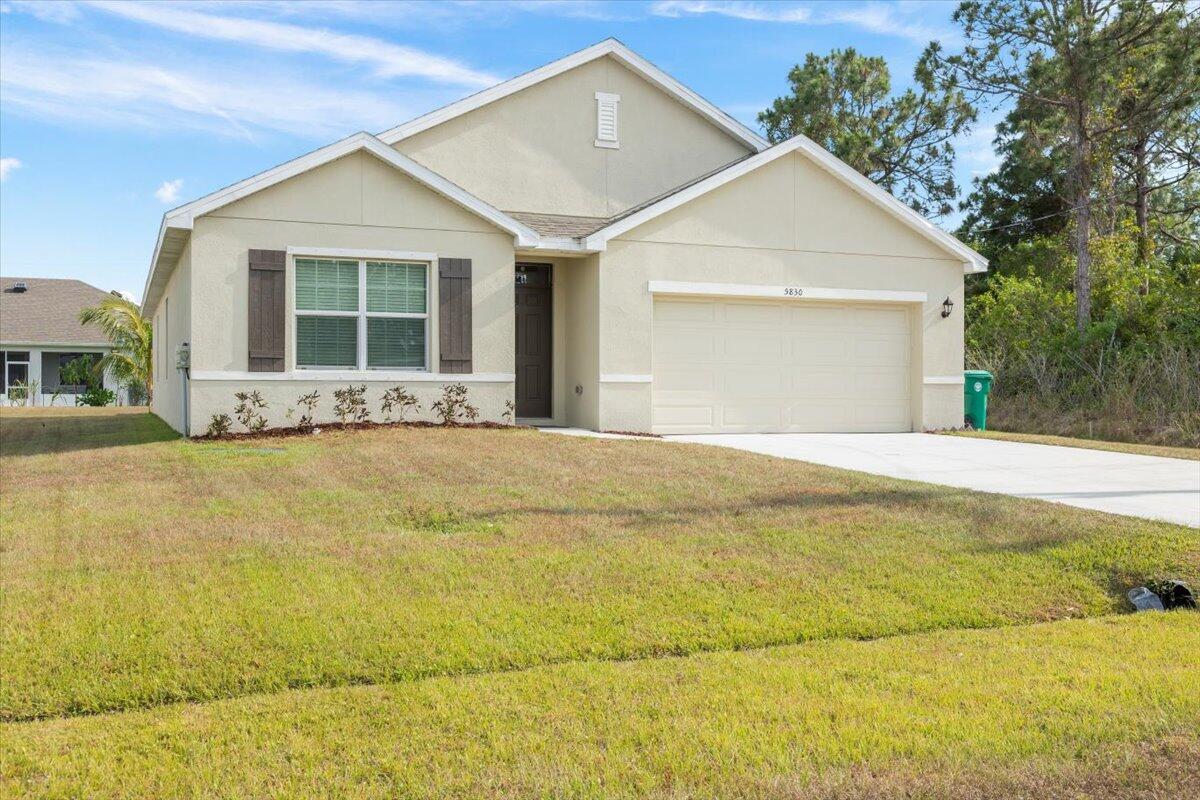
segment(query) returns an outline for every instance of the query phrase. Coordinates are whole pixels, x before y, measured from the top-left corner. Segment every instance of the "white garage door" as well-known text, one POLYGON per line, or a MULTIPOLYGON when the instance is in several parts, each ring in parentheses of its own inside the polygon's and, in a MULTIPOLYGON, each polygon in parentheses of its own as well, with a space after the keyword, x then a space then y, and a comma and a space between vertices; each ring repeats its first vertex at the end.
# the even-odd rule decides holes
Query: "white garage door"
POLYGON ((910 430, 910 316, 906 306, 719 300, 657 299, 654 306, 653 349, 653 431, 660 433, 768 432, 893 432, 910 430))

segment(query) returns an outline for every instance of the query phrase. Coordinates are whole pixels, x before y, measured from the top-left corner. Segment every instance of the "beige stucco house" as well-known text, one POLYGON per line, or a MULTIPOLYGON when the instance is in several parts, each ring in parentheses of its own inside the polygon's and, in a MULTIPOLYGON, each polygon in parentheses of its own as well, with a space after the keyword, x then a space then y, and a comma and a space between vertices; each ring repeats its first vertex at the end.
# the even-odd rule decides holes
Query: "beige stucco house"
POLYGON ((359 133, 166 213, 144 292, 144 310, 155 325, 156 412, 181 432, 203 433, 212 415, 233 410, 235 391, 260 390, 271 425, 283 425, 298 396, 317 389, 319 419, 331 418, 336 387, 365 384, 374 408, 383 390, 401 383, 422 400, 425 417, 446 383, 464 383, 485 419, 500 419, 512 400, 519 420, 604 430, 659 432, 904 431, 962 425, 963 275, 987 269, 985 259, 916 214, 803 136, 774 146, 615 40, 608 40, 380 134, 359 133), (187 344, 187 370, 178 352, 187 344))

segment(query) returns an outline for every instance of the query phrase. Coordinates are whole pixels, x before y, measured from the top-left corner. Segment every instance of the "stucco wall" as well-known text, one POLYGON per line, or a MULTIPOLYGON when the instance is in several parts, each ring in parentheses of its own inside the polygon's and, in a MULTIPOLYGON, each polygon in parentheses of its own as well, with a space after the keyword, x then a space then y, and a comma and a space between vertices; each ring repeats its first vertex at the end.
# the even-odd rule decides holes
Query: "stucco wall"
MULTIPOLYGON (((926 292, 929 298, 914 315, 913 427, 917 429, 962 425, 961 385, 925 385, 924 377, 961 375, 963 367, 963 264, 823 171, 801 154, 791 154, 631 231, 612 242, 600 258, 599 281, 600 374, 651 374, 653 299, 646 284, 651 280, 662 280, 926 292), (950 319, 941 318, 941 304, 948 295, 956 305, 950 319)), ((600 386, 599 426, 604 429, 650 430, 651 390, 650 383, 605 383, 600 386)))
POLYGON ((565 348, 566 359, 561 408, 565 423, 572 426, 594 429, 599 427, 599 280, 600 256, 593 255, 586 258, 570 260, 559 273, 564 287, 563 296, 566 307, 562 315, 567 321, 565 348))
MULTIPOLYGON (((243 199, 196 220, 190 241, 192 341, 192 433, 203 433, 212 414, 231 412, 235 387, 259 389, 271 404, 270 423, 284 425, 283 410, 311 388, 301 374, 294 381, 280 382, 249 375, 233 383, 213 378, 212 373, 244 373, 248 368, 248 253, 249 249, 328 248, 416 252, 473 260, 473 367, 476 379, 482 373, 511 376, 513 369, 513 238, 368 154, 357 152, 243 199)), ((488 419, 498 419, 512 393, 511 377, 487 388, 470 385, 488 419)), ((434 263, 430 302, 430 364, 435 372, 438 364, 436 270, 434 263)), ((369 394, 374 398, 383 388, 400 382, 393 373, 366 372, 353 374, 353 383, 370 383, 369 394)), ((291 311, 293 278, 291 258, 288 262, 288 333, 284 359, 290 370, 294 360, 294 326, 291 311)), ((419 381, 414 375, 410 389, 427 401, 456 376, 434 383, 419 381)), ((342 384, 317 380, 331 414, 333 390, 342 384)))
POLYGON ((176 348, 182 342, 191 340, 192 247, 189 242, 182 252, 154 312, 153 366, 154 386, 151 410, 179 432, 184 432, 183 379, 176 367, 176 348))
MULTIPOLYGON (((210 380, 193 382, 191 392, 193 436, 205 433, 212 414, 226 413, 234 418, 235 392, 258 390, 267 405, 261 412, 270 427, 294 426, 302 411, 296 402, 299 397, 313 391, 320 393, 314 412, 314 419, 318 425, 336 421, 334 391, 351 383, 367 386, 366 399, 371 421, 386 421, 379 404, 384 391, 400 383, 420 401, 420 409, 405 416, 406 420, 440 421, 431 407, 441 396, 444 386, 455 381, 299 380, 210 380)), ((505 403, 513 398, 512 382, 478 381, 468 376, 461 376, 468 389, 468 401, 478 409, 480 421, 502 421, 505 417, 505 403)), ((243 430, 235 420, 233 431, 243 430)), ((397 419, 394 411, 390 419, 397 419)))
POLYGON ((607 56, 578 67, 396 143, 396 148, 494 205, 505 210, 606 217, 612 215, 749 153, 750 149, 607 56), (596 148, 596 91, 619 94, 619 149, 596 148))

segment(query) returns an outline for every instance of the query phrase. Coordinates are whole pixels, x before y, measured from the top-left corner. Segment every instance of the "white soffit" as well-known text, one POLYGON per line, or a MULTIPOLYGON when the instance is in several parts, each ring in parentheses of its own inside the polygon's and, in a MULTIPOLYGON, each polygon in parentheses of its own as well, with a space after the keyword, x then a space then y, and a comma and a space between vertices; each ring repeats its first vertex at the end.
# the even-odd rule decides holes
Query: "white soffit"
POLYGON ((711 103, 614 38, 610 38, 589 47, 392 128, 379 134, 378 139, 389 145, 556 76, 571 69, 605 56, 613 56, 625 66, 681 103, 707 119, 729 135, 756 151, 763 151, 770 145, 764 138, 711 103))
POLYGON ((985 258, 950 234, 945 232, 807 137, 799 135, 734 164, 730 167, 615 222, 586 237, 585 248, 589 250, 603 250, 609 240, 792 152, 802 152, 818 165, 873 203, 926 238, 937 244, 964 263, 964 273, 986 272, 988 262, 985 258))

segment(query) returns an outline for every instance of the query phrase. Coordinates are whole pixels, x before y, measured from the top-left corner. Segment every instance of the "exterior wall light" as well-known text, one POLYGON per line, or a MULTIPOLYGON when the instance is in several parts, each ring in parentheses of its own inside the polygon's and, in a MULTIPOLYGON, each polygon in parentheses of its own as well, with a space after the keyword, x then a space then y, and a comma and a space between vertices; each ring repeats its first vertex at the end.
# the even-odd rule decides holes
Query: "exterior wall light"
POLYGON ((954 304, 952 300, 948 297, 943 301, 941 316, 944 318, 948 318, 952 313, 954 304))

